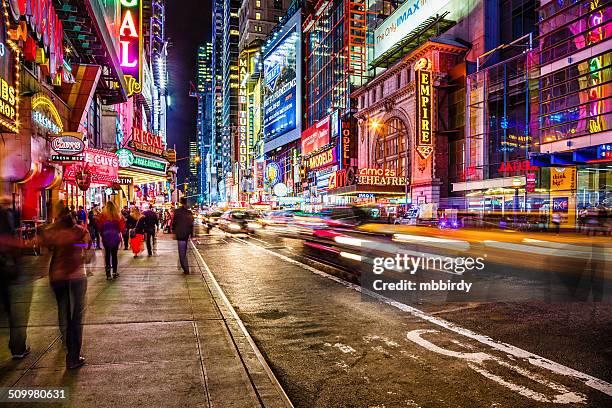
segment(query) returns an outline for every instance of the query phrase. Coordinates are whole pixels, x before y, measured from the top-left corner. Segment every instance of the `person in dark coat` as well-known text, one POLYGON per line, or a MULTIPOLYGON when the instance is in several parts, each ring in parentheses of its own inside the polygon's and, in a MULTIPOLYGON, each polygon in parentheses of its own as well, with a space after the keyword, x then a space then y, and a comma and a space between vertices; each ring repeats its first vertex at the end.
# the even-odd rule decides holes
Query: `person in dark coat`
POLYGON ((194 218, 192 212, 186 208, 187 202, 186 198, 180 198, 181 207, 174 212, 172 227, 176 239, 178 244, 178 248, 180 263, 184 274, 189 274, 189 268, 187 254, 187 247, 189 239, 193 234, 194 218))
POLYGON ((153 206, 150 206, 148 210, 144 211, 143 215, 144 219, 145 235, 146 244, 148 256, 152 256, 152 242, 155 236, 157 229, 159 226, 159 219, 156 213, 153 209, 153 206))

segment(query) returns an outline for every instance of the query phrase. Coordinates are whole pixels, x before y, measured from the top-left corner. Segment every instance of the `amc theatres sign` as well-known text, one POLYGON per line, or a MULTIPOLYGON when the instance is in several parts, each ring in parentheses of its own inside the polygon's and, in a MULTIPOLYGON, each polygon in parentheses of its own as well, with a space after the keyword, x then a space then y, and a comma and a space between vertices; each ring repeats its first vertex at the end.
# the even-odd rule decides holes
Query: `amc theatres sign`
POLYGON ((139 151, 150 153, 160 156, 162 155, 165 147, 161 137, 146 131, 137 128, 133 128, 132 135, 129 146, 139 151))
POLYGON ((394 169, 366 168, 362 168, 358 170, 359 185, 384 186, 405 186, 406 182, 406 177, 399 177, 394 169))

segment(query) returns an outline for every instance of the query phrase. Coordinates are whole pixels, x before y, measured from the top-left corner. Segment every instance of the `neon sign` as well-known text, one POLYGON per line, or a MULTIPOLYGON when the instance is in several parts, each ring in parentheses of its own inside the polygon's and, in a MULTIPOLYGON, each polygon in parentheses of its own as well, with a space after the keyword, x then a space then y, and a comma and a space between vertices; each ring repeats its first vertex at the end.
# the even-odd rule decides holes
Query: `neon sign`
POLYGON ((361 168, 358 173, 359 177, 357 182, 362 185, 387 186, 406 186, 406 177, 398 177, 395 170, 391 169, 371 168, 361 168))
POLYGON ((342 166, 346 168, 346 167, 350 167, 351 163, 351 136, 350 123, 347 121, 343 121, 342 124, 342 166))
POLYGON ((142 89, 142 55, 143 49, 142 26, 142 0, 120 0, 121 8, 121 24, 119 29, 120 47, 120 52, 119 59, 127 85, 127 95, 131 96, 136 93, 141 93, 142 89))
POLYGON ((245 171, 247 167, 248 156, 247 125, 247 92, 245 79, 247 72, 247 61, 245 57, 241 57, 239 60, 240 85, 239 90, 239 112, 238 110, 239 118, 239 161, 241 170, 245 171))
POLYGON ((322 152, 314 155, 307 159, 307 165, 310 170, 319 168, 335 163, 337 160, 337 150, 335 146, 322 152))
POLYGON ((132 136, 128 144, 131 147, 137 150, 158 155, 163 155, 164 145, 161 137, 154 134, 137 128, 132 128, 132 136))
POLYGON ((416 72, 416 82, 417 102, 416 107, 417 138, 416 149, 422 159, 426 159, 433 153, 432 128, 432 93, 431 72, 426 70, 421 69, 416 72))

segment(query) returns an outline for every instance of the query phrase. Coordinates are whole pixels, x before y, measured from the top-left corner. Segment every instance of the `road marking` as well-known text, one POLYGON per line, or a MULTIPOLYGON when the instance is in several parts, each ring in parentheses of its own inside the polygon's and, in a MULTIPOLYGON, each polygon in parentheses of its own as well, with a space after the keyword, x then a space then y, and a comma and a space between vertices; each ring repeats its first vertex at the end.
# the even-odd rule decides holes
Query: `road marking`
MULTIPOLYGON (((572 392, 562 385, 556 383, 548 380, 537 374, 512 364, 510 364, 496 357, 486 353, 480 352, 460 352, 443 348, 436 345, 429 341, 422 338, 422 334, 429 333, 439 333, 439 330, 422 329, 410 331, 407 335, 407 338, 417 344, 431 351, 446 356, 466 360, 469 367, 485 377, 523 396, 539 402, 563 404, 586 403, 587 397, 580 393, 572 392), (514 371, 520 375, 548 388, 557 392, 552 399, 543 394, 521 385, 516 384, 488 371, 483 365, 487 361, 495 362, 504 367, 514 371)), ((459 345, 463 346, 460 342, 459 345)))
POLYGON ((266 373, 271 383, 277 390, 286 407, 290 408, 294 407, 291 401, 287 395, 274 374, 257 346, 235 310, 225 295, 213 274, 194 243, 190 240, 193 250, 202 264, 209 278, 223 302, 242 332, 252 349, 257 359, 266 373))
POLYGON ((529 245, 495 241, 491 240, 482 241, 486 247, 501 249, 519 252, 530 253, 541 255, 569 258, 594 259, 604 261, 606 261, 606 255, 604 251, 598 251, 586 252, 567 249, 563 249, 540 246, 529 245))
POLYGON ((569 377, 580 381, 590 388, 597 390, 612 397, 612 384, 598 378, 563 365, 554 361, 504 342, 497 341, 485 335, 481 335, 438 317, 430 315, 416 308, 388 298, 355 284, 348 282, 296 260, 246 241, 242 240, 246 244, 267 252, 287 262, 301 267, 315 274, 326 278, 358 292, 369 296, 430 323, 488 346, 494 349, 523 360, 535 366, 563 376, 569 377))

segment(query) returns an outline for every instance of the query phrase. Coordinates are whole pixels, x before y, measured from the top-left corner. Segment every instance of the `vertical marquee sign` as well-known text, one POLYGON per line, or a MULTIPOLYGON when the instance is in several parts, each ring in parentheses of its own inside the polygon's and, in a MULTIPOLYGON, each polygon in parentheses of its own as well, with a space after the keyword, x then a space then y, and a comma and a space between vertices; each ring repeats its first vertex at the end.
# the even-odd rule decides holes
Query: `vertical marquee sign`
POLYGON ((246 171, 248 159, 248 148, 247 144, 248 140, 247 127, 247 90, 246 86, 247 64, 247 56, 242 56, 239 60, 239 107, 238 111, 239 117, 239 125, 238 129, 239 141, 239 158, 240 168, 242 172, 246 171))
POLYGON ((416 83, 416 114, 417 132, 416 149, 422 159, 426 159, 433 153, 432 128, 432 76, 429 70, 430 64, 429 59, 423 58, 415 63, 416 83))
POLYGON ((121 24, 119 29, 120 45, 120 63, 127 85, 127 95, 131 96, 136 93, 141 93, 142 89, 142 49, 143 45, 142 30, 142 0, 120 0, 121 8, 121 24))

